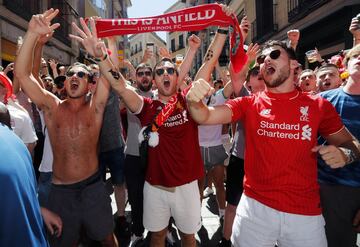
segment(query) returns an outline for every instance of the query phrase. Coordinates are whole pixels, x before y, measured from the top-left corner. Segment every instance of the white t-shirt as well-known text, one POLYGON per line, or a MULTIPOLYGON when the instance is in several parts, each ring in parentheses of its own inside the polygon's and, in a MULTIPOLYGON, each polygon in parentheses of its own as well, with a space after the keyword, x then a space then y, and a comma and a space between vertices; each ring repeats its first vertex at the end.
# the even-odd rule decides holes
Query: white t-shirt
MULTIPOLYGON (((202 125, 198 126, 199 141, 199 145, 203 147, 210 147, 215 146, 222 145, 222 124, 217 124, 219 125, 202 125)), ((203 101, 206 105, 211 106, 223 105, 226 101, 227 100, 224 95, 223 93, 223 89, 221 89, 218 91, 210 97, 209 98, 205 98, 203 101)))
POLYGON ((15 134, 26 144, 30 144, 36 142, 38 138, 37 138, 33 123, 29 115, 26 111, 21 109, 22 107, 17 105, 17 103, 10 101, 9 101, 7 105, 8 110, 9 110, 11 121, 11 126, 15 134))
POLYGON ((51 146, 47 128, 46 127, 44 119, 43 113, 44 112, 39 110, 39 113, 43 130, 44 138, 44 145, 42 159, 39 167, 39 171, 42 172, 52 172, 53 160, 53 155, 52 148, 51 146))

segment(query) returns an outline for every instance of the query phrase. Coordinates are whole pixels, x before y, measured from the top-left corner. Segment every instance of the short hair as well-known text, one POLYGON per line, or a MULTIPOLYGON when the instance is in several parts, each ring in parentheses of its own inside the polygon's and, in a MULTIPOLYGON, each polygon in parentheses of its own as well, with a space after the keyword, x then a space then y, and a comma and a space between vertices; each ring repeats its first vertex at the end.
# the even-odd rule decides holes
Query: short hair
POLYGON ((308 73, 307 72, 315 74, 315 72, 313 70, 309 69, 304 69, 306 70, 302 70, 302 73, 301 71, 300 76, 304 73, 308 73))
POLYGON ((296 55, 296 54, 293 48, 287 46, 286 43, 283 42, 278 40, 268 40, 263 46, 261 52, 266 49, 270 48, 274 46, 279 46, 285 50, 289 58, 289 59, 293 60, 297 60, 296 55))
POLYGON ((327 63, 325 64, 324 64, 317 69, 315 71, 316 76, 317 74, 317 73, 323 70, 328 69, 332 69, 330 68, 334 69, 340 74, 338 70, 338 68, 335 64, 327 63))
POLYGON ((360 55, 360 44, 359 44, 355 46, 346 53, 344 62, 345 66, 347 66, 349 61, 351 58, 352 57, 355 55, 360 55))
POLYGON ((222 79, 218 79, 214 81, 214 87, 216 84, 220 84, 223 85, 224 83, 222 79))
POLYGON ((250 76, 257 76, 259 74, 260 70, 260 66, 254 66, 253 68, 249 69, 246 75, 246 81, 249 82, 250 78, 250 76))
POLYGON ((169 63, 173 64, 175 71, 175 72, 178 77, 179 73, 176 65, 171 59, 167 58, 163 58, 158 62, 156 63, 154 67, 152 72, 153 74, 153 78, 155 78, 155 71, 157 67, 161 64, 167 62, 171 62, 169 63))
POLYGON ((148 64, 144 63, 140 63, 136 68, 136 72, 137 74, 138 70, 143 69, 149 69, 151 73, 153 71, 152 67, 148 64))
POLYGON ((92 71, 90 67, 84 64, 79 62, 75 62, 75 63, 68 67, 68 68, 66 72, 66 73, 72 69, 72 68, 76 67, 80 67, 84 69, 88 72, 90 73, 88 74, 92 74, 92 71))

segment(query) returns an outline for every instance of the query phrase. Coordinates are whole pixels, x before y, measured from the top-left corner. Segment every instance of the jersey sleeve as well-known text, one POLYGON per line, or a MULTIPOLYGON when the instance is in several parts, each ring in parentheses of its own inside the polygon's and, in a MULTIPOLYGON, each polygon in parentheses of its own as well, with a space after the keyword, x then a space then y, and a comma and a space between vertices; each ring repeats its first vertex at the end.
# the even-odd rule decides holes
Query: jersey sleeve
POLYGON ((237 97, 239 98, 229 100, 224 104, 228 107, 229 107, 232 112, 232 122, 235 122, 239 120, 242 120, 244 117, 248 102, 248 97, 237 97))
POLYGON ((326 137, 337 132, 341 130, 344 126, 341 119, 334 106, 327 100, 323 98, 320 98, 320 104, 321 108, 322 116, 320 120, 319 133, 321 136, 326 137))
POLYGON ((23 125, 22 134, 21 138, 25 144, 28 144, 36 142, 38 139, 36 135, 36 134, 33 123, 30 117, 26 114, 25 113, 24 118, 23 125))

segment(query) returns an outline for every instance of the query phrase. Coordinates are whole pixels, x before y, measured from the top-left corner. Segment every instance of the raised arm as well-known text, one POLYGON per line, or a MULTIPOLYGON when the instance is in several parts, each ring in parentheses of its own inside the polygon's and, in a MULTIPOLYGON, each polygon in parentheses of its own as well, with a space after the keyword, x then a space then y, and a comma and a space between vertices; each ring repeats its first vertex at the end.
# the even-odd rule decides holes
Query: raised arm
POLYGON ((182 82, 190 70, 197 51, 201 45, 201 41, 199 37, 194 34, 192 34, 188 39, 189 48, 186 53, 185 57, 179 68, 178 85, 178 86, 182 91, 187 85, 187 84, 182 82))
MULTIPOLYGON (((102 74, 107 80, 110 84, 112 88, 116 91, 123 100, 129 109, 133 112, 139 111, 142 105, 142 98, 134 91, 132 87, 127 85, 126 81, 124 78, 108 57, 106 50, 105 43, 98 38, 96 34, 96 29, 94 20, 91 17, 90 20, 91 32, 82 18, 80 18, 80 23, 83 30, 82 30, 74 23, 72 24, 79 36, 73 35, 71 33, 70 37, 74 39, 83 44, 84 47, 90 55, 94 56, 99 62, 99 66, 102 74)), ((96 91, 102 91, 98 93, 97 98, 98 103, 103 104, 104 100, 106 104, 109 89, 106 93, 105 90, 99 90, 99 85, 96 91)), ((102 80, 103 82, 106 80, 102 80)))
POLYGON ((232 118, 232 112, 228 107, 224 105, 213 107, 209 107, 204 104, 203 101, 204 98, 213 94, 214 90, 205 80, 199 79, 193 83, 191 88, 186 96, 188 107, 192 117, 197 123, 202 124, 223 124, 230 123, 232 118))
MULTIPOLYGON (((108 56, 107 50, 104 42, 99 40, 97 36, 97 33, 95 24, 95 20, 91 17, 89 23, 90 23, 91 31, 85 22, 83 18, 80 18, 80 24, 82 28, 81 30, 73 21, 72 25, 78 36, 71 34, 70 33, 70 37, 82 44, 89 54, 95 57, 98 61, 106 59, 111 60, 108 56)), ((99 109, 105 109, 106 104, 109 94, 110 89, 110 85, 108 84, 107 80, 102 79, 98 81, 96 92, 93 97, 93 102, 95 103, 95 107, 99 107, 99 109)))
POLYGON ((45 35, 51 33, 61 25, 57 23, 51 25, 51 20, 58 14, 58 10, 51 9, 46 11, 42 14, 34 15, 31 19, 29 23, 28 30, 25 36, 23 44, 18 55, 16 59, 15 66, 15 75, 18 79, 21 85, 21 87, 24 91, 39 108, 46 110, 50 109, 55 106, 56 106, 59 100, 54 96, 42 88, 38 83, 36 79, 32 74, 33 62, 33 54, 34 48, 40 36, 45 35))
POLYGON ((360 44, 360 27, 359 29, 360 23, 360 15, 359 13, 356 17, 352 18, 351 25, 350 23, 349 31, 352 33, 353 37, 353 47, 359 44, 360 44))

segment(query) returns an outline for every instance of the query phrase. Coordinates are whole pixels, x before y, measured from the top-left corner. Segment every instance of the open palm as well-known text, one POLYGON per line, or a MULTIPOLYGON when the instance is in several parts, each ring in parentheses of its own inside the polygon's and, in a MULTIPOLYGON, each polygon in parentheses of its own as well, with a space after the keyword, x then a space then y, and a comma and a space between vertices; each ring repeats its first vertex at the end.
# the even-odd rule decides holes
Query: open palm
POLYGON ((52 33, 55 29, 59 27, 61 25, 58 23, 54 23, 52 26, 51 23, 52 19, 59 13, 58 9, 55 10, 51 8, 42 14, 33 15, 29 23, 28 29, 33 32, 37 34, 42 36, 45 35, 52 33))
POLYGON ((76 35, 70 34, 70 37, 75 40, 81 43, 82 44, 89 54, 97 58, 103 57, 106 51, 105 43, 98 38, 97 35, 95 23, 94 19, 92 18, 89 19, 89 20, 91 31, 88 27, 83 18, 80 18, 80 22, 82 29, 78 27, 75 23, 71 23, 74 29, 77 33, 79 35, 76 35))

